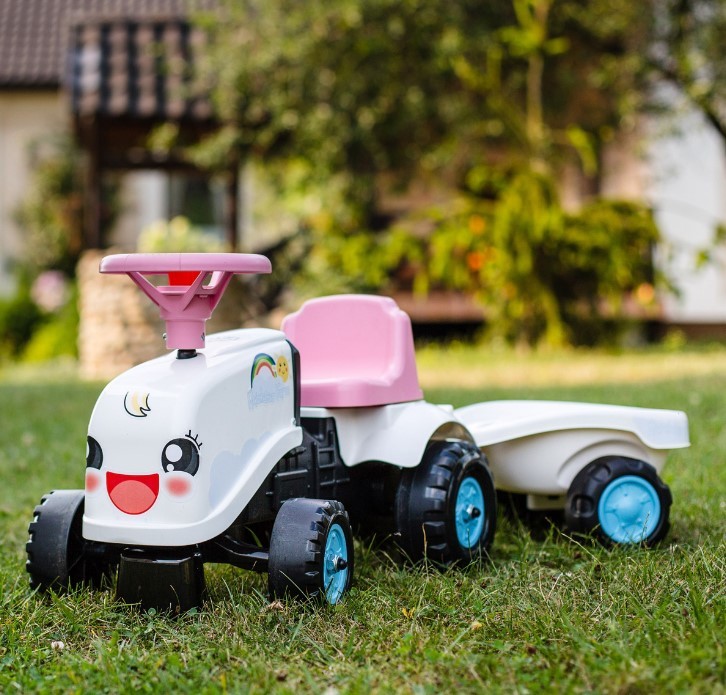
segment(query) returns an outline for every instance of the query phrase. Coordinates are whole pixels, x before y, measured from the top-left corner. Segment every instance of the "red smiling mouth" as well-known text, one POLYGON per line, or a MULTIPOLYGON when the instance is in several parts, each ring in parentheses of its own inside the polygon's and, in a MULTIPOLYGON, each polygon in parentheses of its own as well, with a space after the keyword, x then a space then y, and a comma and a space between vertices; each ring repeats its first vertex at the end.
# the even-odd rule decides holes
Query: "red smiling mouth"
POLYGON ((157 498, 159 490, 159 474, 139 475, 126 475, 110 472, 106 472, 106 483, 109 496, 114 505, 121 511, 127 514, 134 515, 143 513, 152 507, 157 498))

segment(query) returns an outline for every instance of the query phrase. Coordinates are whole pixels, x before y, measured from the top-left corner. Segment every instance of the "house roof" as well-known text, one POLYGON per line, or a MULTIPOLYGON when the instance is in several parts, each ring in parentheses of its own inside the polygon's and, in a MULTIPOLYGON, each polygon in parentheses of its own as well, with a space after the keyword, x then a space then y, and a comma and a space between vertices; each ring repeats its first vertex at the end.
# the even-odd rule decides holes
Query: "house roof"
POLYGON ((116 20, 147 20, 163 17, 179 20, 186 16, 195 8, 208 9, 215 6, 215 0, 110 0, 0 0, 0 88, 57 88, 63 80, 66 69, 66 55, 68 37, 71 26, 93 19, 116 20))
POLYGON ((66 84, 71 95, 71 109, 78 116, 102 116, 164 120, 177 119, 206 120, 212 118, 212 108, 206 92, 192 77, 192 66, 206 45, 206 38, 202 31, 182 19, 118 19, 83 20, 71 27, 66 84))

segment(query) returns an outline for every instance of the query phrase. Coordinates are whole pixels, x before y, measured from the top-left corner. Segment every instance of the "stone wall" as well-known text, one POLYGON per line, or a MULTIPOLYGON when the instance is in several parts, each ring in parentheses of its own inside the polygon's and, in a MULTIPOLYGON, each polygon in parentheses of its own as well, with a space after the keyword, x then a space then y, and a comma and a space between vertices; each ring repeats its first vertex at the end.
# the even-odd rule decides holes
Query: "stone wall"
MULTIPOLYGON (((159 310, 126 275, 100 274, 98 270, 101 259, 113 251, 93 251, 84 252, 77 268, 80 319, 79 334, 79 361, 81 374, 84 378, 107 380, 135 365, 165 353, 166 349, 163 339, 164 325, 159 316, 159 310)), ((252 324, 250 317, 250 304, 246 299, 247 293, 244 283, 234 278, 208 324, 207 333, 215 332, 252 324)))
POLYGON ((79 360, 82 377, 92 379, 108 379, 133 366, 161 354, 165 351, 162 339, 163 323, 159 317, 158 310, 126 275, 101 275, 98 270, 100 261, 106 253, 99 251, 88 251, 82 257, 76 270, 79 286, 79 360))

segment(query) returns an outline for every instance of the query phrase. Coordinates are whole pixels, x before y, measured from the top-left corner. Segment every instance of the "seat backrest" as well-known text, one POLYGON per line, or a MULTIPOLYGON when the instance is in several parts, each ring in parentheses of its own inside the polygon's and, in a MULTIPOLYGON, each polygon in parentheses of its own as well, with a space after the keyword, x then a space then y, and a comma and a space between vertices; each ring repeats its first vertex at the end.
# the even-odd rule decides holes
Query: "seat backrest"
POLYGON ((369 295, 337 295, 310 300, 303 305, 299 311, 284 318, 282 329, 301 354, 303 388, 306 381, 334 379, 385 382, 391 390, 392 403, 422 398, 416 371, 413 338, 410 319, 398 306, 393 299, 369 295))

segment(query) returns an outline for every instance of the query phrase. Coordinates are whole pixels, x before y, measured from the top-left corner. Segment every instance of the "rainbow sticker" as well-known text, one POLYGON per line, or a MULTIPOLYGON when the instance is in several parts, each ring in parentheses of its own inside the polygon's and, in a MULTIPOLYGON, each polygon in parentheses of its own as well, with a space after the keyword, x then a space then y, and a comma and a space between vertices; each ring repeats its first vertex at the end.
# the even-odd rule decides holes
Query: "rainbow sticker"
POLYGON ((255 379, 259 376, 261 372, 268 370, 272 377, 276 377, 277 375, 275 368, 275 360, 265 353, 261 353, 256 355, 253 361, 251 373, 250 387, 252 387, 255 379))

